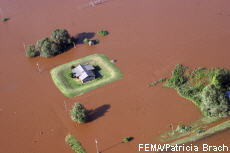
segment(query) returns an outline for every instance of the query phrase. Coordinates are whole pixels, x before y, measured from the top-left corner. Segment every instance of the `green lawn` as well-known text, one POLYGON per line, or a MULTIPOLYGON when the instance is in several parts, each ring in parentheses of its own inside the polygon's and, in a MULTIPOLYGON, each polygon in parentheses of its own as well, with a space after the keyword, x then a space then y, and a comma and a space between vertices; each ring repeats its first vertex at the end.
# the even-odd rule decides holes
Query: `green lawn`
POLYGON ((73 97, 84 93, 91 90, 95 89, 104 85, 110 83, 119 79, 123 76, 122 72, 112 63, 110 61, 105 55, 99 54, 95 54, 88 56, 56 67, 51 70, 51 76, 55 84, 58 88, 65 96, 69 97, 73 97), (101 70, 99 71, 102 73, 103 77, 95 79, 95 80, 85 83, 84 84, 79 81, 75 79, 71 78, 71 67, 72 65, 77 66, 80 64, 89 64, 99 66, 101 70))

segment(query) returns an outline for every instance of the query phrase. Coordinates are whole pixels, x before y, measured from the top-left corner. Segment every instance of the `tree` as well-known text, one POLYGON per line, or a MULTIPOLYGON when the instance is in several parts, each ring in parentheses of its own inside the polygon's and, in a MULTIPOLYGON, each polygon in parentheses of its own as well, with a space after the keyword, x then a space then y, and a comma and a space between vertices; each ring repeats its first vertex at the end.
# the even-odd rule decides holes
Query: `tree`
POLYGON ((56 44, 60 46, 62 50, 66 48, 66 47, 72 43, 72 39, 69 34, 67 30, 65 29, 55 29, 51 35, 51 38, 50 36, 51 41, 55 42, 56 44))
POLYGON ((85 107, 81 104, 79 103, 75 103, 71 111, 70 110, 71 118, 73 121, 77 121, 78 123, 82 123, 86 122, 87 116, 87 111, 85 107))
POLYGON ((187 82, 187 78, 185 78, 184 73, 186 69, 187 68, 180 64, 177 64, 173 71, 170 79, 166 80, 166 83, 164 84, 165 86, 178 88, 179 87, 187 82))
POLYGON ((28 56, 34 56, 33 51, 34 50, 38 51, 40 52, 40 56, 46 57, 46 58, 54 56, 61 53, 65 50, 66 50, 68 46, 72 43, 73 43, 73 38, 71 38, 67 30, 63 29, 58 29, 54 30, 50 38, 46 37, 40 40, 38 40, 35 47, 33 45, 32 49, 30 46, 30 51, 28 52, 28 56))
POLYGON ((26 56, 29 57, 35 57, 37 54, 38 53, 37 50, 36 50, 34 45, 29 45, 27 48, 26 52, 26 56))
POLYGON ((214 73, 214 74, 212 78, 212 83, 217 87, 222 88, 226 88, 230 86, 230 71, 227 69, 221 68, 219 68, 215 70, 214 73))
POLYGON ((40 50, 44 43, 44 42, 49 41, 49 38, 45 37, 40 40, 38 40, 35 47, 36 47, 36 49, 40 50))
POLYGON ((205 87, 202 92, 202 97, 201 110, 207 114, 205 115, 212 116, 216 116, 225 117, 229 115, 229 100, 226 94, 221 90, 214 85, 212 84, 205 87))
POLYGON ((44 40, 40 43, 42 44, 40 50, 40 56, 46 57, 50 57, 54 56, 59 53, 59 46, 55 43, 51 41, 48 39, 44 40))

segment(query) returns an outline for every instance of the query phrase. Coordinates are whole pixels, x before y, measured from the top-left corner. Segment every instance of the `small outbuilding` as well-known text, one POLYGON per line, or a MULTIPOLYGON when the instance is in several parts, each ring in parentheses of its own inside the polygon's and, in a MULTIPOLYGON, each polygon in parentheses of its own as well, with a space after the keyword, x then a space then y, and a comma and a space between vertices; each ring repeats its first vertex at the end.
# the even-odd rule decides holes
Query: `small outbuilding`
POLYGON ((77 78, 83 83, 94 80, 96 76, 95 77, 95 73, 94 70, 95 70, 94 66, 86 64, 81 64, 76 67, 72 69, 72 73, 75 75, 73 76, 77 78))

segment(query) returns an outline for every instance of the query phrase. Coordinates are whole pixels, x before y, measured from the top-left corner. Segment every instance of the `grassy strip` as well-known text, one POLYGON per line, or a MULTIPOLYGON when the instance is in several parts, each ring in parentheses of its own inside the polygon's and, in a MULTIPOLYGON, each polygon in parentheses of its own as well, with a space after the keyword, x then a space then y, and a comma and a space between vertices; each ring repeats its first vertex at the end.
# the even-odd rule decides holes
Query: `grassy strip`
POLYGON ((203 132, 198 134, 197 133, 179 140, 175 141, 174 142, 170 144, 172 146, 178 144, 183 144, 193 142, 201 139, 205 137, 209 136, 213 134, 227 129, 228 128, 230 128, 230 120, 227 121, 222 123, 203 132))
POLYGON ((70 134, 66 136, 65 140, 66 142, 72 149, 74 151, 77 153, 86 153, 86 152, 83 147, 82 147, 80 143, 75 137, 70 134))
POLYGON ((174 131, 170 130, 162 134, 159 138, 160 141, 163 142, 174 141, 172 140, 178 139, 187 135, 189 135, 195 133, 199 133, 204 131, 205 128, 206 130, 206 125, 215 121, 217 121, 217 119, 213 120, 213 118, 208 117, 204 117, 202 118, 197 120, 193 122, 186 126, 191 128, 189 130, 181 131, 177 128, 184 124, 179 124, 175 130, 174 131))
POLYGON ((51 70, 51 76, 55 84, 64 95, 68 97, 73 97, 84 93, 91 90, 95 89, 104 85, 112 82, 119 79, 123 76, 122 72, 112 63, 110 61, 107 57, 101 54, 94 54, 68 63, 58 66, 51 70), (83 84, 74 79, 70 76, 71 71, 70 67, 73 65, 76 66, 80 64, 87 64, 96 65, 100 67, 101 68, 100 72, 102 73, 103 77, 83 84))

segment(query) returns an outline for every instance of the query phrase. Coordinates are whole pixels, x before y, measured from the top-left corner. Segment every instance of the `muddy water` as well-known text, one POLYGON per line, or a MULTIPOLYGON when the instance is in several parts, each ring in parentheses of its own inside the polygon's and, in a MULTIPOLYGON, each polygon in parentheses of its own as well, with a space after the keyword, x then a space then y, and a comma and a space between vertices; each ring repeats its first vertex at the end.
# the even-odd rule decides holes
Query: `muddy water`
MULTIPOLYGON (((229 67, 230 31, 230 0, 195 0, 191 1, 177 0, 173 1, 169 0, 147 0, 143 1, 133 0, 111 0, 104 4, 92 8, 80 7, 86 4, 87 0, 19 0, 0 0, 0 7, 4 15, 11 18, 9 22, 0 24, 0 66, 1 72, 0 79, 1 83, 0 90, 1 95, 0 108, 0 152, 9 153, 17 152, 32 153, 67 153, 73 151, 64 143, 64 137, 69 133, 73 133, 89 153, 96 151, 94 139, 98 138, 99 148, 102 152, 113 153, 130 153, 137 152, 137 143, 157 143, 157 136, 167 130, 170 123, 176 124, 180 122, 188 123, 201 117, 199 110, 191 103, 179 97, 174 90, 159 87, 147 88, 147 84, 156 79, 169 75, 174 66, 179 63, 194 67, 198 66, 213 67, 229 67), (75 59, 95 53, 101 53, 106 55, 110 58, 119 60, 116 64, 124 74, 123 79, 84 94, 78 97, 68 99, 61 94, 52 82, 49 72, 53 67, 75 59), (54 28, 67 28, 73 36, 83 32, 94 32, 104 28, 110 32, 109 36, 100 39, 100 44, 92 47, 80 45, 63 54, 51 59, 36 58, 32 59, 26 59, 23 44, 35 43, 39 39, 50 34, 54 28), (69 109, 75 101, 80 102, 90 109, 94 110, 94 115, 91 122, 77 127, 72 123, 64 106, 64 99, 69 109), (127 144, 121 144, 121 139, 127 136, 133 136, 135 140, 127 144), (38 61, 43 72, 38 73, 35 66, 38 61)), ((230 146, 228 138, 229 131, 220 134, 204 140, 205 142, 213 144, 220 142, 230 146)))

